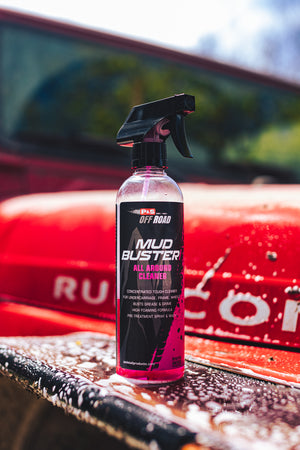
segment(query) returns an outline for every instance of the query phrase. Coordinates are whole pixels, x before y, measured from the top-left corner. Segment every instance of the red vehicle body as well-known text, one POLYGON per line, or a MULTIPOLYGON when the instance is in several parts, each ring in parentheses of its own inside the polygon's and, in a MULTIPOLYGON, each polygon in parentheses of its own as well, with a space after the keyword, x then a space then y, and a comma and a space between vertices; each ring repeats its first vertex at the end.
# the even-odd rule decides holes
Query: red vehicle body
MULTIPOLYGON (((203 363, 290 385, 299 386, 299 292, 299 279, 298 266, 294 263, 299 254, 299 188, 295 186, 240 186, 238 192, 234 186, 223 187, 195 185, 182 185, 185 200, 185 280, 186 350, 187 358, 199 360, 203 363), (218 339, 208 341, 202 337, 218 339), (201 209, 197 206, 201 197, 201 209)), ((94 331, 113 336, 115 332, 115 191, 36 194, 3 201, 0 208, 0 283, 2 330, 2 336, 27 335, 54 335, 77 331, 94 331)))
MULTIPOLYGON (((298 203, 299 187, 256 186, 240 187, 238 194, 235 187, 218 188, 201 185, 182 186, 186 198, 185 209, 185 274, 186 330, 194 333, 297 348, 300 348, 298 315, 299 279, 298 266, 294 262, 299 252, 298 233, 299 209, 298 203), (201 209, 194 207, 201 197, 201 209)), ((2 202, 0 209, 1 234, 0 239, 1 274, 0 289, 1 299, 84 315, 92 318, 115 319, 115 224, 114 209, 115 191, 85 193, 42 194, 25 197, 20 197, 2 202)))
MULTIPOLYGON (((209 187, 194 182, 203 179, 203 174, 183 169, 181 176, 195 184, 183 186, 186 204, 186 255, 185 264, 186 330, 192 333, 259 343, 299 348, 300 344, 298 333, 298 275, 293 256, 298 249, 297 238, 297 187, 209 187)), ((1 299, 5 300, 98 318, 113 320, 115 315, 114 292, 114 203, 115 191, 90 191, 86 193, 67 193, 19 197, 2 203, 0 208, 1 230, 1 272, 0 289, 1 299)), ((82 134, 74 134, 69 142, 64 134, 52 134, 58 125, 51 122, 46 126, 42 119, 32 125, 35 109, 47 118, 53 111, 44 100, 50 93, 57 95, 58 101, 69 99, 60 96, 57 79, 63 83, 76 78, 76 69, 71 76, 64 66, 55 77, 38 83, 21 109, 18 120, 10 124, 11 113, 6 112, 2 134, 5 138, 8 129, 15 129, 3 141, 9 145, 0 152, 3 170, 2 195, 10 197, 18 193, 117 188, 128 173, 129 152, 120 154, 113 143, 92 133, 87 140, 82 134), (94 161, 89 152, 100 154, 94 161)), ((298 85, 189 55, 97 32, 1 10, 1 18, 4 29, 3 48, 5 49, 5 33, 18 42, 18 33, 36 33, 46 44, 57 36, 67 40, 67 46, 74 40, 94 45, 101 52, 101 46, 167 60, 208 73, 222 73, 237 83, 247 81, 260 87, 278 91, 284 98, 277 108, 281 109, 300 89, 298 85)), ((263 166, 262 171, 257 166, 245 170, 255 177, 279 177, 279 169, 263 166)), ((66 126, 77 119, 77 115, 67 109, 62 117, 66 126)), ((224 184, 230 172, 225 165, 216 172, 224 184)), ((11 322, 7 322, 6 334, 14 334, 11 322)), ((89 129, 91 123, 79 121, 78 126, 89 129)), ((296 121, 299 107, 297 102, 293 106, 296 121)), ((8 97, 5 89, 2 93, 2 103, 8 97)), ((182 167, 182 161, 172 161, 176 167, 182 167)), ((9 81, 4 77, 4 86, 10 87, 9 81)), ((92 76, 85 65, 85 76, 92 76)), ((250 127, 241 125, 241 132, 250 127)), ((231 181, 238 182, 238 177, 234 176, 231 181)), ((281 120, 287 120, 283 111, 281 120)), ((109 98, 113 102, 113 89, 109 98)), ((209 183, 217 181, 213 176, 209 183)))
MULTIPOLYGON (((19 109, 19 117, 13 120, 11 111, 6 112, 1 134, 0 168, 2 172, 0 214, 0 293, 1 333, 2 337, 61 335, 74 331, 95 331, 113 338, 115 327, 115 204, 116 189, 128 174, 129 154, 120 152, 112 141, 112 137, 94 131, 102 121, 111 131, 117 123, 119 109, 135 102, 133 92, 143 100, 151 93, 138 91, 145 88, 143 75, 135 80, 135 88, 129 96, 127 86, 117 103, 112 93, 118 90, 109 83, 117 78, 122 68, 120 52, 114 56, 121 65, 113 69, 106 57, 107 48, 148 58, 154 67, 166 60, 170 65, 164 69, 174 77, 172 66, 191 69, 190 76, 196 74, 189 87, 199 89, 198 102, 208 107, 200 92, 210 91, 218 104, 217 113, 200 113, 191 129, 192 145, 196 150, 195 164, 189 169, 180 161, 170 159, 170 172, 181 184, 185 201, 185 278, 186 350, 187 360, 297 387, 300 383, 299 339, 299 317, 300 275, 297 261, 300 254, 299 228, 300 218, 298 171, 293 159, 283 164, 277 159, 259 164, 260 160, 234 159, 235 151, 248 140, 252 143, 269 134, 283 132, 294 139, 300 114, 299 85, 253 73, 200 58, 108 35, 5 11, 0 11, 1 26, 10 30, 33 31, 44 38, 58 36, 70 42, 93 44, 99 53, 101 45, 106 45, 101 65, 88 66, 91 72, 110 68, 109 76, 101 78, 102 90, 108 92, 95 107, 95 115, 87 123, 82 119, 83 111, 77 107, 85 102, 86 87, 82 88, 82 66, 59 67, 59 71, 41 86, 37 83, 19 109), (58 104, 52 105, 47 113, 46 103, 60 93, 60 80, 63 87, 70 81, 73 92, 84 92, 80 102, 57 111, 67 132, 60 129, 60 122, 48 122, 58 104), (206 73, 215 85, 203 80, 197 85, 198 71, 206 73), (231 158, 222 160, 216 147, 219 143, 231 158), (110 106, 117 115, 112 122, 105 122, 104 110, 109 117, 110 106), (260 185, 261 179, 276 182, 271 185, 260 185), (77 69, 79 74, 74 86, 71 82, 77 69), (203 135, 203 142, 198 142, 198 127, 203 135), (214 90, 219 81, 225 91, 214 90), (238 98, 234 105, 229 101, 232 96, 238 98), (200 118, 207 121, 201 130, 200 118), (221 141, 224 133, 229 141, 221 141), (238 119, 245 112, 245 121, 238 119), (246 111, 238 109, 241 103, 246 111)), ((11 93, 10 89, 0 97, 4 101, 11 93)), ((5 340, 13 346, 28 344, 5 340)), ((119 87, 130 74, 127 69, 119 87)), ((184 70, 179 85, 188 76, 184 70)), ((89 46, 83 59, 90 55, 89 46)), ((289 144, 285 150, 291 156, 289 144)), ((73 96, 63 98, 67 103, 73 96)))

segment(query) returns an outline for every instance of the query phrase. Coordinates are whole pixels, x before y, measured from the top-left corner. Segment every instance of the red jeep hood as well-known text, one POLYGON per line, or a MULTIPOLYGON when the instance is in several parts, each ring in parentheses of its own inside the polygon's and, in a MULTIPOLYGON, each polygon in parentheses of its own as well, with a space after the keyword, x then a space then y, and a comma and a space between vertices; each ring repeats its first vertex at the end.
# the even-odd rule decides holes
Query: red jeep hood
MULTIPOLYGON (((300 348, 300 337, 298 320, 300 292, 299 260, 300 256, 300 186, 229 186, 219 187, 200 185, 182 185, 185 201, 185 271, 186 331, 198 334, 300 348)), ((115 313, 114 291, 115 237, 115 192, 102 191, 29 195, 8 200, 0 204, 0 297, 5 300, 79 314, 88 317, 114 319, 115 313)))

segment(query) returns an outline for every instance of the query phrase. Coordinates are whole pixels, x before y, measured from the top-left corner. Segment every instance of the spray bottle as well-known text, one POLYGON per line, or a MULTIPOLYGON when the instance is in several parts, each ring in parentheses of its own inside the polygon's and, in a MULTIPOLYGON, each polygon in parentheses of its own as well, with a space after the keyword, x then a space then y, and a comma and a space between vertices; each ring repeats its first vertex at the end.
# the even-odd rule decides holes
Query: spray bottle
POLYGON ((118 132, 117 141, 119 145, 132 147, 132 166, 134 173, 122 185, 117 195, 116 209, 117 219, 117 319, 117 373, 136 382, 147 383, 159 383, 173 381, 182 377, 184 373, 184 295, 183 272, 183 197, 179 186, 165 172, 167 165, 165 140, 170 134, 180 153, 186 157, 192 157, 185 136, 184 117, 195 110, 195 100, 193 96, 182 94, 134 107, 118 132))

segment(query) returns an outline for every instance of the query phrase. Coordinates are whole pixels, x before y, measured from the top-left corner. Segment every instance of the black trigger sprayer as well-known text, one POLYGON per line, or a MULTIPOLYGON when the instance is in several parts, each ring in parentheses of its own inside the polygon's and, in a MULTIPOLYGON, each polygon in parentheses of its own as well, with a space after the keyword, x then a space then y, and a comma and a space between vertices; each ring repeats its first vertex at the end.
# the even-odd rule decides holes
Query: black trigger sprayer
POLYGON ((184 372, 184 295, 183 272, 183 197, 179 186, 164 172, 167 166, 166 147, 166 139, 171 136, 179 152, 186 157, 192 158, 186 139, 184 121, 184 117, 195 110, 195 97, 185 94, 181 94, 133 107, 129 115, 117 134, 117 142, 122 146, 132 147, 132 167, 135 171, 122 185, 118 192, 116 205, 117 223, 117 285, 116 289, 117 311, 117 373, 133 380, 146 383, 168 382, 182 377, 184 372))
POLYGON ((175 95, 175 96, 152 102, 133 107, 129 115, 117 134, 117 143, 122 146, 133 146, 132 163, 133 167, 152 166, 155 162, 161 167, 166 167, 166 149, 165 140, 170 134, 175 145, 180 153, 186 157, 192 157, 186 140, 185 131, 184 117, 195 110, 195 100, 194 96, 183 94, 175 95))

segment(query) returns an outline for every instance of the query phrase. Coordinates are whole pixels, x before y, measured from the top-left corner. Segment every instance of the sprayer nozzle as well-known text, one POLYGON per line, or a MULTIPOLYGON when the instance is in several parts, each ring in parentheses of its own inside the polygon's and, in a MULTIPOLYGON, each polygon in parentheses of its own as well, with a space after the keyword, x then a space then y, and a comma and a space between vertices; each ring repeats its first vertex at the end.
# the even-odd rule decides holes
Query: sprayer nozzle
POLYGON ((182 155, 186 157, 192 157, 186 139, 184 123, 184 117, 195 110, 195 100, 194 96, 183 94, 179 94, 164 99, 136 106, 132 109, 125 122, 120 129, 117 136, 117 142, 122 146, 132 146, 137 143, 150 142, 163 143, 167 138, 170 133, 177 148, 182 155))

